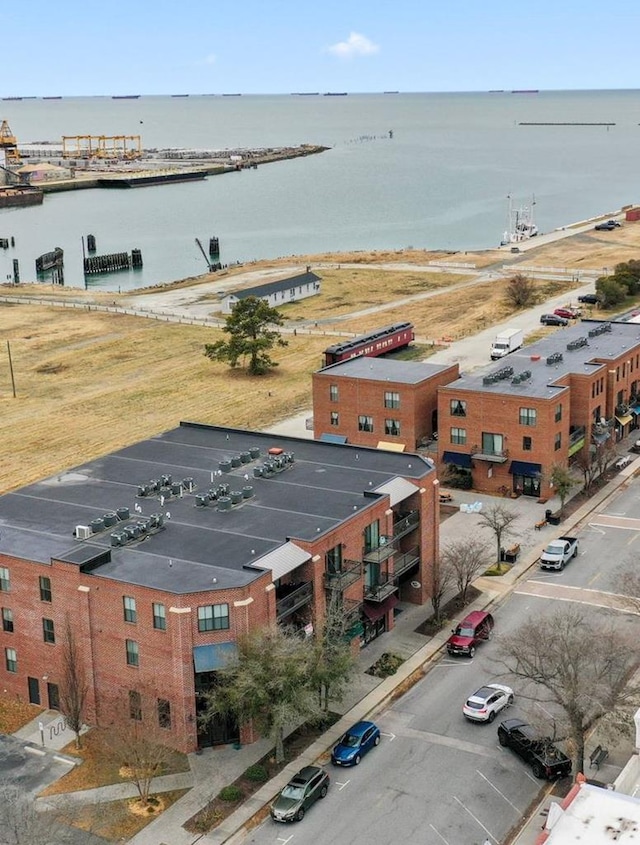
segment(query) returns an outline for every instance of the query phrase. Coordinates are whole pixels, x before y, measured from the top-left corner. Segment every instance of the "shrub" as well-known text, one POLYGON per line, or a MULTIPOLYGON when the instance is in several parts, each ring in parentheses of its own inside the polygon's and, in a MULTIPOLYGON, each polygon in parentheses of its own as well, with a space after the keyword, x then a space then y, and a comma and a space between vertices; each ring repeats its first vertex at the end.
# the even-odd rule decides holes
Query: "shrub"
POLYGON ((404 662, 403 658, 395 654, 389 653, 383 653, 373 666, 370 668, 369 673, 377 677, 385 678, 391 675, 395 674, 400 665, 404 662))
POLYGON ((258 764, 248 767, 244 774, 247 780, 254 782, 265 782, 268 778, 268 773, 264 766, 258 764))
POLYGON ((243 792, 241 788, 232 784, 225 787, 218 792, 218 798, 223 801, 228 802, 235 802, 240 801, 243 797, 243 792))

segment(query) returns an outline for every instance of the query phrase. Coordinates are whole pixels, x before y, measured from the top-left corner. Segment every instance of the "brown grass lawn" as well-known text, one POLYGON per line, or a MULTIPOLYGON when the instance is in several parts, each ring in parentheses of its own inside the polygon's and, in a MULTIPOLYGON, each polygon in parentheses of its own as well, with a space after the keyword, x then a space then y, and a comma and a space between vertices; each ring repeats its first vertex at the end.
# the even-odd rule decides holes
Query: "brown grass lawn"
MULTIPOLYGON (((108 737, 99 730, 91 730, 82 736, 82 747, 77 749, 74 742, 69 743, 61 752, 79 758, 81 762, 59 779, 47 787, 41 794, 44 795, 59 794, 95 788, 108 785, 131 782, 120 775, 119 765, 109 752, 108 737)), ((189 765, 187 755, 172 751, 168 754, 163 774, 171 774, 189 771, 189 765)))
POLYGON ((44 708, 30 704, 17 698, 10 697, 6 694, 0 694, 0 734, 11 734, 23 727, 29 722, 34 719, 42 712, 44 708))

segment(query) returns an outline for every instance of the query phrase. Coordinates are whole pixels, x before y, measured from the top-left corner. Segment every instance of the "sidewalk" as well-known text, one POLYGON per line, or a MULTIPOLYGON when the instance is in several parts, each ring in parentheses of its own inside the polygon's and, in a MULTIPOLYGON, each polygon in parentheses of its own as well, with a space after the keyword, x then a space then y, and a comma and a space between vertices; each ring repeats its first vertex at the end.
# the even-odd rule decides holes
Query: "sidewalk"
MULTIPOLYGON (((186 795, 130 840, 131 845, 215 845, 241 842, 251 819, 264 808, 300 767, 314 762, 331 747, 353 722, 375 715, 386 705, 398 686, 439 656, 449 633, 448 629, 429 639, 415 631, 431 614, 431 606, 400 604, 397 609, 394 629, 371 642, 359 655, 357 673, 345 699, 331 708, 343 715, 339 721, 277 776, 264 785, 220 825, 204 836, 186 833, 182 825, 224 787, 269 751, 270 743, 264 739, 236 750, 233 746, 222 746, 189 755, 191 772, 157 778, 152 787, 153 792, 192 787, 186 795), (365 672, 387 650, 406 658, 397 673, 383 681, 365 672)), ((640 468, 640 457, 621 471, 603 488, 558 527, 547 526, 542 532, 534 530, 535 523, 543 518, 545 509, 559 509, 557 498, 541 505, 530 499, 505 500, 465 491, 451 491, 456 506, 481 501, 485 507, 501 501, 518 514, 509 539, 521 543, 521 552, 518 562, 502 577, 480 577, 473 583, 483 594, 466 610, 481 609, 498 603, 513 591, 518 581, 537 561, 542 545, 553 536, 572 531, 592 512, 602 507, 606 500, 640 468)), ((48 753, 54 753, 74 737, 63 725, 59 712, 47 711, 15 735, 32 745, 42 746, 39 722, 44 722, 44 745, 48 753)), ((440 522, 441 546, 451 540, 475 537, 483 530, 489 543, 494 542, 493 533, 478 528, 478 515, 457 510, 440 522)), ((63 803, 99 803, 133 796, 136 792, 129 783, 46 798, 47 807, 63 803)), ((547 796, 515 838, 510 839, 513 845, 533 845, 544 821, 544 814, 552 798, 547 796)), ((606 783, 615 778, 633 750, 629 742, 610 749, 610 755, 596 777, 606 783)), ((587 750, 587 754, 598 744, 595 735, 587 750)), ((619 446, 620 454, 628 454, 622 442, 619 446)))

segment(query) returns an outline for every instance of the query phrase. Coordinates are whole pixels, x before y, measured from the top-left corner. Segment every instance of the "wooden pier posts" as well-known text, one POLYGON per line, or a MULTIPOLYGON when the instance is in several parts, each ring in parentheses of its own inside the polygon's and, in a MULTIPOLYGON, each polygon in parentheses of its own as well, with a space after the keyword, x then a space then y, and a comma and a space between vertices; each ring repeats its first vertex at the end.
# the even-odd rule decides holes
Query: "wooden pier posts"
POLYGON ((119 270, 138 269, 143 266, 142 254, 140 249, 133 249, 131 255, 126 252, 84 257, 84 274, 89 275, 117 271, 119 270))

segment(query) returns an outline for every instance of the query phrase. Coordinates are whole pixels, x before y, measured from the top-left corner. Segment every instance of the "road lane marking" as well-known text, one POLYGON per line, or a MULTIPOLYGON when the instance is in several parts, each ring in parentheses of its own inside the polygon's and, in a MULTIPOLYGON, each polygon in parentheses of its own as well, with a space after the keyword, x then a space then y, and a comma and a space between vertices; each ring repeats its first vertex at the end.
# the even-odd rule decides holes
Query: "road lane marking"
POLYGON ((334 781, 340 792, 343 788, 344 788, 350 783, 350 779, 345 782, 334 781))
POLYGON ((391 743, 396 737, 396 735, 392 733, 384 732, 381 731, 381 735, 384 736, 391 738, 389 740, 391 743))
POLYGON ((446 845, 450 845, 450 844, 439 832, 434 826, 433 824, 429 823, 429 825, 431 828, 436 834, 445 844, 446 845))
POLYGON ((293 837, 293 834, 291 835, 285 839, 281 838, 282 837, 277 837, 277 841, 283 843, 283 845, 287 845, 288 841, 289 843, 293 837))
POLYGON ((498 841, 482 823, 457 797, 458 796, 453 796, 454 800, 467 812, 482 829, 488 836, 496 842, 498 841))
POLYGON ((521 810, 506 797, 482 772, 476 769, 477 774, 503 798, 522 818, 524 815, 521 810))

